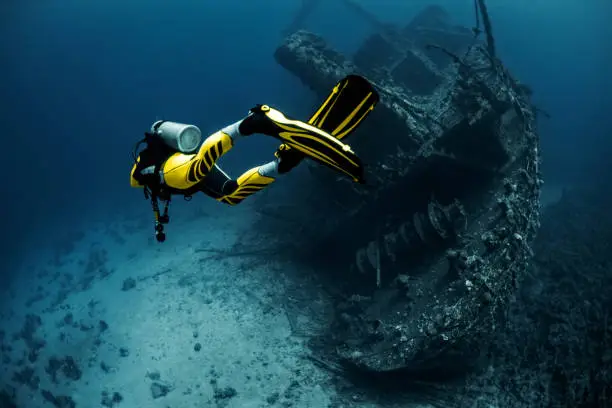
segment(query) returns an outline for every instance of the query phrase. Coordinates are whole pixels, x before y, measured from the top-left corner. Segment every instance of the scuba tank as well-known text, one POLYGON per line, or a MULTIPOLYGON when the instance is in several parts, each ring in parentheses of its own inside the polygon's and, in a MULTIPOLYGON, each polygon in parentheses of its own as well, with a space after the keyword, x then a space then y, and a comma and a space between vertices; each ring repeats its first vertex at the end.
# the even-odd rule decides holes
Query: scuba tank
POLYGON ((165 144, 179 152, 188 154, 194 152, 200 144, 202 139, 202 135, 200 130, 197 126, 167 121, 159 120, 152 124, 151 132, 161 138, 165 144))

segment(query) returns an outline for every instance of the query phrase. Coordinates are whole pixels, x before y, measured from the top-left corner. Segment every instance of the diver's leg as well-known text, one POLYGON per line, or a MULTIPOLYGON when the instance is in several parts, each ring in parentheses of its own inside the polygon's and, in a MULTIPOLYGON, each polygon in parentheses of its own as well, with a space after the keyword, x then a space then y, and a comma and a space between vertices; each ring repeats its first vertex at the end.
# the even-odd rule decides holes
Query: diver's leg
POLYGON ((357 182, 363 182, 363 170, 360 159, 356 155, 348 146, 332 135, 312 125, 301 121, 288 118, 281 112, 266 105, 259 105, 251 110, 251 114, 241 122, 240 131, 245 134, 259 133, 275 137, 291 148, 299 151, 313 160, 347 175, 357 182))
POLYGON ((321 105, 315 111, 307 123, 291 119, 280 112, 265 105, 259 105, 251 110, 251 115, 244 120, 240 127, 243 134, 261 133, 278 138, 283 142, 276 153, 277 157, 281 157, 281 171, 295 167, 305 156, 348 175, 356 181, 362 181, 362 168, 358 157, 343 143, 339 141, 354 132, 379 102, 379 95, 370 82, 361 76, 348 75, 337 83, 321 105))
MULTIPOLYGON (((348 75, 339 81, 309 119, 307 123, 320 129, 341 140, 352 134, 373 110, 379 101, 379 94, 366 79, 357 75, 348 75)), ((292 168, 296 166, 307 156, 283 143, 279 147, 276 153, 277 157, 282 157, 286 168, 292 168)))
POLYGON ((164 181, 168 186, 177 189, 187 189, 202 181, 211 170, 219 158, 230 150, 236 142, 246 135, 240 132, 239 127, 243 120, 241 120, 232 124, 209 136, 202 144, 197 153, 193 154, 175 153, 163 164, 162 171, 164 181))
POLYGON ((227 191, 225 196, 217 198, 217 200, 230 205, 237 205, 247 197, 263 189, 275 181, 277 176, 280 174, 279 169, 279 164, 280 160, 278 158, 263 165, 258 166, 245 172, 236 180, 232 186, 233 191, 227 191))
POLYGON ((215 164, 200 183, 196 185, 197 189, 207 195, 215 199, 218 199, 234 191, 237 186, 237 182, 221 169, 218 164, 215 164))

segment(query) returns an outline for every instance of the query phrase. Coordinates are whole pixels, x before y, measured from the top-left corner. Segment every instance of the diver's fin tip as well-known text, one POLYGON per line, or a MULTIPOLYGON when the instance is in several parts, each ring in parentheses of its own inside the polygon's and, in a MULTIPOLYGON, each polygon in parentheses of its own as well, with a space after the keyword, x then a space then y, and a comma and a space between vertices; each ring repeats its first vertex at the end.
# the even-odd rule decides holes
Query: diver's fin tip
POLYGON ((321 105, 316 109, 314 113, 308 121, 308 123, 335 136, 339 139, 343 139, 356 130, 358 127, 374 108, 379 101, 379 97, 378 93, 373 86, 365 77, 355 74, 349 74, 343 78, 337 83, 321 105))

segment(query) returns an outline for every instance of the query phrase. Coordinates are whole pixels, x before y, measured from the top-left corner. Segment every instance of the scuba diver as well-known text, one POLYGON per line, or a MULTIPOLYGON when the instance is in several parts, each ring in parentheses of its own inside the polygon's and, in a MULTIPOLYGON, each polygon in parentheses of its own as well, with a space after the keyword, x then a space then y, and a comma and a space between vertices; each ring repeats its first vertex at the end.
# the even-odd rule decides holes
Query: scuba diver
POLYGON ((278 176, 286 173, 295 167, 305 158, 318 162, 349 177, 356 182, 363 183, 363 168, 357 155, 340 140, 350 135, 375 107, 379 100, 378 93, 365 78, 355 75, 349 75, 338 82, 329 95, 307 123, 289 118, 279 111, 267 105, 258 105, 250 109, 246 117, 212 134, 201 143, 201 132, 196 126, 161 120, 155 122, 142 140, 138 142, 133 152, 134 163, 131 173, 131 186, 143 188, 146 199, 151 201, 155 220, 155 235, 158 242, 165 242, 164 224, 169 223, 168 208, 172 195, 183 195, 188 201, 196 192, 201 192, 223 203, 234 205, 274 182, 278 176), (258 133, 274 137, 283 142, 276 151, 274 160, 246 171, 236 179, 232 179, 215 162, 244 137, 258 133), (164 212, 160 212, 159 201, 165 202, 164 212), (146 144, 145 148, 138 152, 141 144, 146 144))

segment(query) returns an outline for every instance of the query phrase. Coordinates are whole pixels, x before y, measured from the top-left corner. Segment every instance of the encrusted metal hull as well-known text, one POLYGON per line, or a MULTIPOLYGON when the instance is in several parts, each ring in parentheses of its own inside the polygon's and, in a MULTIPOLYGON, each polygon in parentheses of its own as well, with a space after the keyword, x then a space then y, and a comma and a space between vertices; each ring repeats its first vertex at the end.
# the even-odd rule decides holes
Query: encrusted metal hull
POLYGON ((362 187, 330 177, 327 169, 310 169, 317 180, 313 190, 318 192, 316 206, 328 208, 314 228, 304 227, 308 236, 317 236, 315 244, 302 246, 335 267, 335 277, 342 283, 346 301, 338 305, 336 320, 329 332, 330 343, 343 361, 368 370, 381 371, 434 369, 448 364, 449 358, 469 359, 478 343, 486 342, 504 314, 506 304, 516 290, 532 255, 529 245, 538 227, 540 178, 536 111, 529 99, 529 89, 514 79, 495 55, 490 31, 485 44, 471 30, 451 25, 442 9, 430 6, 404 28, 384 31, 370 37, 351 59, 329 48, 323 39, 304 30, 291 34, 275 53, 277 61, 323 98, 336 81, 353 72, 366 76, 377 88, 381 96, 380 104, 349 143, 368 165, 366 172, 367 186, 362 187))

